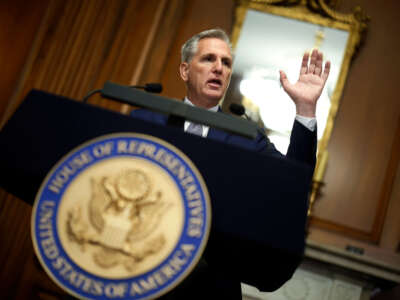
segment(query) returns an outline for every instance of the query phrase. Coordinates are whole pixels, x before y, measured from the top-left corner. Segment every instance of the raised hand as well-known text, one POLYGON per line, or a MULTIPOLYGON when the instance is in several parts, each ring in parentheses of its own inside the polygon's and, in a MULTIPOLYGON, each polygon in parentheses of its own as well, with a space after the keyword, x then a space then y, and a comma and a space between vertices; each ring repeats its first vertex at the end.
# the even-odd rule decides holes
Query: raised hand
POLYGON ((294 84, 291 84, 287 78, 286 74, 282 71, 280 71, 280 80, 283 88, 295 103, 296 107, 296 114, 307 117, 315 117, 316 108, 316 104, 321 94, 328 77, 330 69, 330 63, 328 60, 325 64, 324 69, 322 68, 323 60, 323 53, 315 49, 313 49, 310 59, 309 53, 305 53, 303 57, 298 81, 294 84))

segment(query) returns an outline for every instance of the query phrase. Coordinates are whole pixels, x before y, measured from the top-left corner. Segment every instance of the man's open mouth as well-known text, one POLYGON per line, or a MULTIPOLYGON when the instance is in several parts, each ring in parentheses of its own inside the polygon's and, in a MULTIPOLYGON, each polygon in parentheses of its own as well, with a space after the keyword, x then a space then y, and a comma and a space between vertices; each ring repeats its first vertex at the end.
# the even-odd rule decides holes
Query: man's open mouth
POLYGON ((211 79, 207 81, 207 84, 210 84, 212 86, 218 87, 222 86, 222 81, 219 79, 211 79))

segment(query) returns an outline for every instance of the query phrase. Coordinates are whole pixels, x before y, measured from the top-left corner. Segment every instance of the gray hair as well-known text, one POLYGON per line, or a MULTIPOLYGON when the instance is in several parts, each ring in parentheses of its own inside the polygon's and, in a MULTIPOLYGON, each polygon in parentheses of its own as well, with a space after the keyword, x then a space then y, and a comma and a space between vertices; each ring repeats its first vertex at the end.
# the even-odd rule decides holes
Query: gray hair
POLYGON ((204 31, 203 31, 193 36, 188 40, 185 42, 181 49, 181 62, 185 62, 189 63, 197 51, 199 41, 206 38, 216 38, 221 40, 227 43, 230 49, 231 54, 233 53, 232 48, 229 37, 228 36, 225 31, 219 28, 214 28, 216 29, 212 29, 204 31))

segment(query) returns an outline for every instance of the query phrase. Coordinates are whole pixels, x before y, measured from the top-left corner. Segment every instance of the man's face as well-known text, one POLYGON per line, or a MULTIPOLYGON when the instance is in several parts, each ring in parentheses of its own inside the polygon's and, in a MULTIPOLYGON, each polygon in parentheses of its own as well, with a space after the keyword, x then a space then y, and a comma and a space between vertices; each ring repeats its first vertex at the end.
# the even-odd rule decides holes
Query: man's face
POLYGON ((180 67, 180 72, 182 79, 186 82, 187 88, 187 95, 191 102, 196 105, 201 107, 208 108, 217 105, 219 100, 222 98, 229 84, 232 68, 232 56, 228 44, 222 40, 215 38, 206 38, 199 41, 197 51, 189 63, 183 62, 180 67))

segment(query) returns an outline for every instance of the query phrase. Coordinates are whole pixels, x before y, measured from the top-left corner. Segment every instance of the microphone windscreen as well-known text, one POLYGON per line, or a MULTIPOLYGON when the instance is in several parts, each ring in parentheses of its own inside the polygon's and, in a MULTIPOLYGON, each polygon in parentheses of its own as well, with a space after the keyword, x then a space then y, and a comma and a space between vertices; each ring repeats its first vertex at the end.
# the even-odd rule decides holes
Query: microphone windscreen
POLYGON ((161 93, 162 91, 162 85, 159 83, 149 83, 145 84, 145 88, 144 86, 145 91, 153 93, 161 93))
POLYGON ((241 116, 245 114, 245 109, 243 105, 241 104, 235 103, 231 103, 229 107, 230 111, 234 114, 240 116, 241 116))

